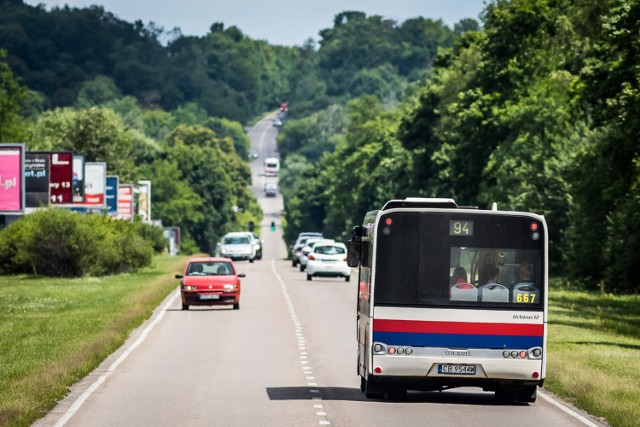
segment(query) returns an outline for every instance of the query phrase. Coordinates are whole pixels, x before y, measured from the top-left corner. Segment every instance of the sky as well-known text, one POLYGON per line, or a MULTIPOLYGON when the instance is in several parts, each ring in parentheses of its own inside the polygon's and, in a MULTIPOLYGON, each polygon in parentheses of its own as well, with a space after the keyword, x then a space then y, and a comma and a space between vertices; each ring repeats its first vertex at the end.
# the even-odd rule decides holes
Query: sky
POLYGON ((208 33, 211 25, 216 22, 223 22, 226 28, 235 25, 246 35, 254 39, 265 40, 274 45, 301 45, 309 38, 319 40, 318 31, 333 27, 333 18, 339 13, 346 11, 361 11, 369 15, 380 15, 386 18, 395 20, 400 23, 410 18, 419 17, 441 19, 452 28, 455 23, 464 18, 478 18, 479 13, 483 10, 486 0, 316 0, 312 2, 301 0, 274 0, 257 2, 252 0, 67 0, 26 0, 25 3, 32 5, 44 4, 48 10, 54 6, 65 6, 81 8, 96 4, 125 21, 133 22, 139 19, 146 25, 152 22, 168 31, 178 27, 184 35, 202 36, 208 33))

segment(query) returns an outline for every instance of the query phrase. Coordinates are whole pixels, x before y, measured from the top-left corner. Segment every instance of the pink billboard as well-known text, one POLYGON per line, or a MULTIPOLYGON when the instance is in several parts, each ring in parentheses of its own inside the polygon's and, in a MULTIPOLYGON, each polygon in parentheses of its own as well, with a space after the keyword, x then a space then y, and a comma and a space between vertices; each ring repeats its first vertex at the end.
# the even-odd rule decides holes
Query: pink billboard
POLYGON ((24 152, 24 144, 0 144, 0 212, 22 212, 24 209, 24 152))

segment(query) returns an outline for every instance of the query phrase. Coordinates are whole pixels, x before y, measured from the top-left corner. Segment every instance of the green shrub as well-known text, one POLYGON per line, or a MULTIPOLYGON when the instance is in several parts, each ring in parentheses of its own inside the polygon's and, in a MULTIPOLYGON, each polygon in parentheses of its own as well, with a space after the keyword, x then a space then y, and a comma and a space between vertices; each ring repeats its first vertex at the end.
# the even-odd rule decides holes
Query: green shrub
POLYGON ((134 224, 99 215, 84 215, 55 208, 36 212, 13 223, 0 232, 0 270, 6 273, 31 273, 48 276, 61 277, 78 277, 86 275, 99 276, 137 270, 150 264, 152 260, 154 249, 164 243, 159 240, 157 232, 150 227, 156 228, 162 236, 162 229, 145 224, 134 224))

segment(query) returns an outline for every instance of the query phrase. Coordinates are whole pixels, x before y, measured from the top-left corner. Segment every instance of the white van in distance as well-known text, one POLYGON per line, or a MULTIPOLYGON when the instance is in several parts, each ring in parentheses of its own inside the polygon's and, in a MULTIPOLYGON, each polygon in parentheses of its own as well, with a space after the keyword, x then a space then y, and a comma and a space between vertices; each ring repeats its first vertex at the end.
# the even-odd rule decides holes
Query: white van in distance
POLYGON ((273 157, 269 157, 264 160, 264 172, 265 176, 277 176, 280 168, 280 163, 278 158, 273 157))

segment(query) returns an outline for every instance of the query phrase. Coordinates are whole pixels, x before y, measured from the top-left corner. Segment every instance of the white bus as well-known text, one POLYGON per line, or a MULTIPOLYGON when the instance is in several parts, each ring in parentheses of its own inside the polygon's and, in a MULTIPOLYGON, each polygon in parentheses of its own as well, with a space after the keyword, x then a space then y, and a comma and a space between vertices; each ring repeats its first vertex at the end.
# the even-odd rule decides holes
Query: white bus
POLYGON ((498 401, 534 402, 545 377, 546 363, 548 254, 546 224, 543 217, 536 214, 458 207, 452 199, 409 199, 388 201, 380 210, 368 212, 361 226, 354 227, 348 258, 350 267, 358 267, 359 283, 357 318, 357 338, 358 342, 357 371, 361 379, 361 389, 368 398, 404 399, 408 390, 444 390, 456 387, 480 387, 485 391, 494 391, 498 401))
POLYGON ((264 160, 264 172, 265 176, 277 176, 280 168, 280 163, 278 158, 273 157, 269 157, 264 160))

